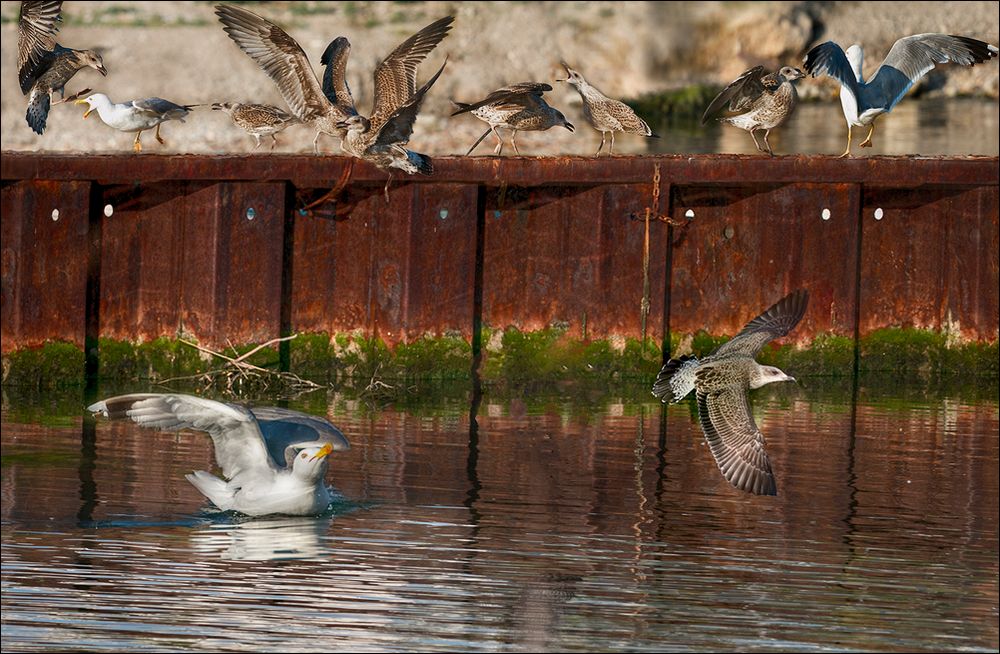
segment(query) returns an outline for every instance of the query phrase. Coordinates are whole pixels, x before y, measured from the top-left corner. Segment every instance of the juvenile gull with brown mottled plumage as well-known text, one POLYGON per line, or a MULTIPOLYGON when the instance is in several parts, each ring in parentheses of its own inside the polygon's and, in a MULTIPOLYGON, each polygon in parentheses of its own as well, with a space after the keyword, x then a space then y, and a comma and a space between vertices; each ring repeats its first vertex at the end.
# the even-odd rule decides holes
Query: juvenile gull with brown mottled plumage
POLYGON ((659 373, 652 390, 653 394, 665 402, 678 402, 694 390, 696 394, 699 418, 705 437, 718 466, 727 480, 738 489, 755 494, 776 495, 776 483, 764 445, 764 438, 754 420, 749 406, 748 391, 774 382, 795 380, 777 368, 756 363, 755 358, 762 348, 773 339, 787 334, 804 316, 808 302, 808 291, 798 290, 788 295, 746 325, 736 336, 703 359, 687 356, 670 360, 659 373))
POLYGON ((728 110, 735 113, 719 119, 749 132, 758 150, 773 156, 773 152, 767 139, 771 130, 783 124, 793 112, 797 103, 797 95, 794 82, 805 76, 799 69, 786 66, 773 73, 768 73, 763 66, 757 66, 745 72, 719 93, 706 110, 702 119, 702 125, 716 115, 728 104, 728 110), (766 148, 762 148, 755 135, 756 130, 764 130, 764 144, 766 148))
POLYGON ((583 109, 586 120, 596 129, 602 133, 602 142, 594 156, 599 155, 606 141, 607 134, 611 133, 611 142, 608 155, 613 155, 614 137, 615 130, 655 138, 659 138, 642 118, 638 117, 632 108, 620 101, 607 97, 595 87, 588 83, 580 73, 570 68, 566 63, 561 62, 567 73, 567 78, 556 80, 560 82, 564 81, 575 87, 583 101, 583 109))
POLYGON ((473 145, 466 154, 467 157, 491 131, 497 139, 497 145, 494 151, 495 156, 502 153, 503 140, 496 128, 512 129, 511 142, 516 154, 519 154, 515 141, 517 131, 543 131, 555 126, 561 126, 572 132, 576 129, 561 112, 547 104, 543 98, 543 93, 553 89, 549 84, 534 82, 522 82, 499 89, 491 93, 484 99, 474 103, 452 102, 459 108, 451 116, 468 112, 491 126, 473 145))
POLYGON ((275 135, 290 125, 300 122, 297 118, 274 106, 263 104, 251 104, 224 102, 212 104, 212 109, 226 112, 230 116, 234 123, 256 139, 256 144, 252 150, 259 148, 261 144, 261 136, 272 136, 271 150, 273 150, 277 140, 275 135))

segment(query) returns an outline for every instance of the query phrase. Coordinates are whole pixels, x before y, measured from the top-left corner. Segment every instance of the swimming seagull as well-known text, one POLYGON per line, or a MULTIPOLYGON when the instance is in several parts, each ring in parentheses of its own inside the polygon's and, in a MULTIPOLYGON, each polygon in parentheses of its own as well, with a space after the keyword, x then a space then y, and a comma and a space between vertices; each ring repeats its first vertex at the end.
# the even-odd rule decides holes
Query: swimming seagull
POLYGON ((451 116, 468 112, 488 124, 489 128, 473 145, 466 154, 467 157, 492 131, 498 142, 493 154, 498 155, 502 152, 503 140, 496 128, 507 128, 512 130, 511 143, 516 154, 519 154, 515 141, 517 131, 543 131, 555 126, 561 126, 572 132, 576 129, 561 112, 548 105, 542 97, 544 92, 553 90, 549 84, 534 82, 522 82, 499 89, 491 93, 483 100, 473 103, 452 102, 458 108, 451 116))
POLYGON ((214 442, 216 459, 225 480, 205 471, 196 471, 185 476, 191 483, 220 509, 237 511, 252 516, 276 514, 313 515, 325 511, 333 498, 324 481, 330 452, 350 449, 350 445, 341 431, 323 418, 279 407, 247 407, 181 394, 133 394, 109 398, 90 405, 87 411, 113 419, 130 419, 141 426, 169 430, 192 429, 208 433, 214 442))
MULTIPOLYGON (((444 70, 447 59, 436 73, 418 89, 416 85, 417 67, 450 31, 454 17, 447 16, 428 25, 399 45, 374 70, 374 94, 372 110, 368 118, 355 114, 337 125, 347 132, 341 144, 342 149, 347 153, 370 162, 383 169, 389 170, 390 176, 386 184, 387 191, 393 168, 399 169, 410 174, 417 173, 430 174, 434 170, 429 156, 405 149, 413 130, 413 126, 425 95, 444 70)), ((334 66, 333 87, 339 89, 343 74, 342 66, 334 66)))
MULTIPOLYGON (((338 123, 357 113, 349 90, 343 94, 328 96, 317 78, 305 53, 296 41, 278 26, 266 19, 241 7, 230 5, 217 5, 215 10, 227 34, 247 55, 259 65, 276 84, 280 93, 296 118, 303 122, 312 123, 317 130, 313 143, 314 153, 319 151, 318 141, 322 133, 343 139, 346 130, 337 127, 338 123)), ((350 47, 348 43, 346 49, 342 54, 345 60, 350 47)))
POLYGON ((82 117, 87 118, 95 109, 104 123, 117 130, 127 132, 136 132, 133 148, 135 152, 141 152, 142 148, 140 140, 142 131, 156 127, 155 137, 160 144, 166 144, 160 134, 160 124, 169 120, 179 120, 184 123, 184 118, 195 105, 179 105, 161 98, 154 97, 114 104, 104 93, 95 93, 83 99, 76 100, 74 104, 87 104, 88 108, 82 117))
POLYGON ((659 373, 652 390, 653 394, 664 402, 676 403, 695 389, 700 423, 711 451, 725 478, 738 489, 756 494, 776 495, 776 486, 770 463, 764 448, 764 439, 753 418, 748 401, 748 391, 774 382, 795 380, 777 368, 758 364, 754 358, 766 344, 775 338, 786 335, 803 317, 808 303, 808 291, 798 290, 786 296, 746 325, 736 336, 702 359, 688 356, 670 360, 659 373))
POLYGON ((611 141, 609 153, 613 155, 614 131, 621 131, 656 138, 660 137, 653 133, 647 123, 635 114, 633 109, 620 101, 609 98, 593 86, 588 83, 580 73, 570 68, 566 63, 561 62, 567 73, 567 78, 555 80, 559 82, 564 81, 575 87, 583 101, 584 116, 593 127, 602 133, 602 142, 594 156, 599 155, 605 144, 607 133, 611 133, 611 141))
POLYGON ((860 147, 870 147, 876 118, 882 114, 890 112, 916 82, 938 64, 951 62, 969 66, 984 62, 998 55, 997 47, 969 37, 932 33, 926 33, 901 38, 895 42, 885 59, 867 83, 862 76, 863 51, 859 45, 853 45, 844 52, 839 45, 831 41, 816 46, 809 51, 804 60, 804 68, 815 77, 822 73, 841 83, 840 96, 844 115, 848 124, 848 137, 847 148, 841 157, 849 156, 851 149, 852 127, 870 125, 867 137, 860 143, 860 147))
POLYGON ((76 50, 64 47, 56 43, 57 22, 61 21, 61 0, 22 1, 18 29, 18 75, 22 93, 29 96, 26 120, 32 130, 39 134, 44 132, 51 103, 51 95, 58 90, 61 98, 65 97, 64 85, 81 69, 87 67, 93 68, 103 75, 107 75, 101 56, 93 50, 76 50))
POLYGON ((773 152, 768 142, 768 135, 771 130, 783 124, 793 111, 797 102, 797 93, 793 82, 805 76, 799 69, 786 66, 773 73, 768 73, 762 65, 746 71, 719 93, 706 110, 701 121, 704 125, 710 118, 716 115, 728 104, 728 110, 736 113, 719 119, 749 132, 758 150, 773 156, 773 152), (762 148, 755 135, 756 130, 764 130, 764 144, 766 148, 762 148))
POLYGON ((272 152, 277 141, 275 134, 292 124, 298 123, 299 120, 276 107, 264 104, 251 104, 223 102, 211 104, 212 109, 226 112, 230 116, 234 123, 256 139, 256 144, 252 150, 259 148, 261 143, 261 136, 271 136, 272 140, 271 148, 272 152))

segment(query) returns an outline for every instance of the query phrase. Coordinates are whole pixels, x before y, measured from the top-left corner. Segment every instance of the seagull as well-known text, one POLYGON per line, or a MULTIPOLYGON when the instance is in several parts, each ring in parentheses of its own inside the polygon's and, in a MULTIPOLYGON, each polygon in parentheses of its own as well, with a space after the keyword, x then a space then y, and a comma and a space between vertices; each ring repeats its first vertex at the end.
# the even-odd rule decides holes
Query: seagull
POLYGON ((609 154, 613 156, 614 132, 619 131, 655 138, 660 137, 653 133, 647 123, 635 114, 634 110, 624 103, 606 96, 596 88, 588 83, 580 73, 570 68, 566 63, 561 62, 567 73, 567 78, 555 80, 559 82, 567 82, 576 88, 583 101, 584 116, 593 127, 602 133, 602 142, 594 156, 599 155, 605 144, 607 133, 611 134, 609 154))
POLYGON ((776 367, 760 365, 754 358, 766 344, 775 338, 786 335, 803 317, 808 303, 808 291, 798 290, 786 296, 746 325, 736 336, 702 359, 688 356, 670 360, 661 370, 652 389, 653 395, 665 402, 677 403, 695 389, 700 423, 711 451, 724 477, 738 489, 755 494, 776 495, 776 483, 764 446, 764 439, 751 414, 747 391, 775 382, 795 380, 776 367))
POLYGON ((333 497, 324 482, 330 452, 349 450, 350 444, 341 431, 323 418, 279 407, 245 407, 182 394, 130 394, 102 400, 87 407, 88 411, 112 419, 128 418, 141 426, 168 430, 191 429, 207 432, 214 442, 216 458, 225 480, 202 470, 186 475, 186 479, 221 510, 238 512, 252 516, 277 514, 296 515, 315 515, 327 509, 333 497))
POLYGON ((467 157, 492 131, 498 142, 493 154, 500 155, 504 144, 503 139, 497 131, 499 127, 512 129, 511 144, 518 155, 515 137, 518 131, 543 131, 555 126, 561 126, 574 133, 575 128, 561 112, 548 105, 542 97, 544 92, 553 90, 549 84, 534 82, 522 82, 499 89, 491 93, 483 100, 473 103, 452 102, 458 108, 451 116, 468 112, 483 121, 489 124, 489 128, 466 153, 467 157))
POLYGON ((798 68, 786 66, 773 73, 768 73, 763 66, 757 66, 746 71, 719 93, 706 110, 702 119, 703 125, 728 103, 729 111, 737 113, 719 119, 749 132, 758 150, 773 156, 773 152, 768 142, 768 132, 784 123, 794 110, 798 96, 793 82, 805 76, 798 68), (760 129, 764 130, 764 149, 757 140, 755 132, 760 129))
MULTIPOLYGON (((417 67, 450 31, 454 17, 447 16, 428 25, 404 41, 377 66, 374 73, 374 96, 372 110, 368 118, 356 114, 337 124, 347 132, 340 146, 346 153, 373 163, 380 168, 390 170, 394 167, 410 174, 417 173, 430 174, 434 170, 429 156, 405 149, 413 130, 413 126, 425 95, 441 74, 447 64, 447 59, 433 76, 418 89, 416 85, 417 67)), ((347 86, 343 81, 346 55, 341 54, 327 70, 334 69, 331 80, 334 89, 347 86)))
POLYGON ((292 124, 298 123, 299 120, 276 107, 264 104, 251 104, 223 102, 211 104, 212 109, 226 112, 230 116, 234 123, 256 139, 256 144, 252 150, 259 148, 261 143, 261 136, 271 136, 272 140, 271 148, 272 152, 277 141, 275 134, 292 124))
POLYGON ((831 41, 817 45, 808 52, 804 60, 804 68, 815 77, 823 73, 841 83, 840 96, 844 115, 848 125, 848 137, 847 148, 841 157, 850 156, 852 127, 870 125, 867 137, 860 143, 860 147, 870 147, 877 116, 891 111, 913 85, 937 64, 950 62, 971 66, 998 56, 998 47, 969 37, 932 33, 905 36, 895 42, 885 59, 867 83, 862 76, 863 51, 859 45, 851 45, 845 53, 839 45, 831 41))
MULTIPOLYGON (((231 39, 253 60, 260 66, 275 83, 284 100, 296 118, 305 123, 312 123, 317 130, 313 143, 314 152, 319 153, 319 139, 322 133, 343 139, 346 131, 336 125, 357 113, 345 81, 341 86, 342 93, 326 94, 315 74, 306 54, 295 40, 274 23, 244 8, 231 5, 217 5, 215 11, 231 39)), ((344 66, 351 45, 344 39, 345 46, 340 53, 330 53, 343 58, 344 66)))
POLYGON ((133 148, 135 152, 141 152, 142 148, 140 140, 142 131, 156 127, 155 137, 160 144, 166 143, 160 135, 160 124, 168 120, 179 120, 184 123, 184 118, 195 105, 179 105, 161 98, 153 97, 121 103, 114 103, 104 93, 96 93, 82 99, 76 100, 74 104, 88 104, 88 109, 82 117, 87 118, 95 109, 104 123, 117 130, 127 132, 136 132, 133 148))
POLYGON ((18 29, 18 75, 22 93, 29 96, 26 120, 31 129, 41 136, 45 129, 53 92, 59 91, 61 99, 65 97, 64 85, 81 69, 90 66, 106 77, 107 71, 100 55, 92 50, 76 50, 59 45, 54 39, 58 29, 57 22, 61 21, 61 0, 22 1, 18 29))

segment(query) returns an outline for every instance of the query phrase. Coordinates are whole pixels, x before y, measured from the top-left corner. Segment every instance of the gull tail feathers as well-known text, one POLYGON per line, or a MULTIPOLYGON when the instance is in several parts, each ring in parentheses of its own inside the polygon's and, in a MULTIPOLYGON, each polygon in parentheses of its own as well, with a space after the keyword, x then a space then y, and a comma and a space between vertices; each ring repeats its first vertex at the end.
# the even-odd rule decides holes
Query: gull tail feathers
POLYGON ((694 389, 695 379, 695 371, 699 363, 698 359, 693 356, 683 356, 678 359, 671 359, 664 366, 658 375, 652 390, 653 395, 665 402, 675 403, 681 400, 694 389))
POLYGON ((224 480, 205 471, 194 471, 193 473, 185 475, 186 479, 219 508, 223 510, 229 510, 232 506, 235 493, 224 480))

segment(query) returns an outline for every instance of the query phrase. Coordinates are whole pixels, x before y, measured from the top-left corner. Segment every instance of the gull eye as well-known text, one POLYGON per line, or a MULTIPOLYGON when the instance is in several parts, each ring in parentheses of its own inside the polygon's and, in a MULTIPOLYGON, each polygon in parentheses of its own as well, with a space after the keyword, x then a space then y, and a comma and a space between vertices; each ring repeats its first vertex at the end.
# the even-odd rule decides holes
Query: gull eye
POLYGON ((307 458, 308 455, 304 452, 300 455, 303 459, 307 458))

